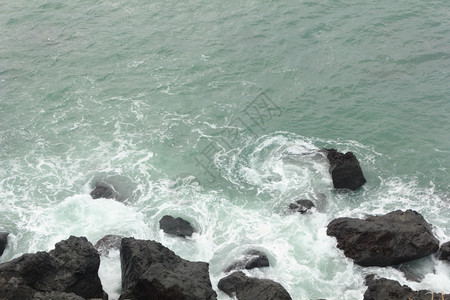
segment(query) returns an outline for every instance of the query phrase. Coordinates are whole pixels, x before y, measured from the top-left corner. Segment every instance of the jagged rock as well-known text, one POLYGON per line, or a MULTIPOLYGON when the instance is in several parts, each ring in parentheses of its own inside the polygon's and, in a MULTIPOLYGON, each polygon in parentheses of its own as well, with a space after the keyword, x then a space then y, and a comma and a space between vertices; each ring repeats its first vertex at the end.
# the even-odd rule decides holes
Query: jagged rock
POLYGON ((330 166, 329 170, 331 174, 333 182, 334 188, 339 189, 346 189, 355 190, 362 186, 362 185, 366 183, 366 180, 364 176, 359 163, 356 157, 352 152, 348 152, 344 154, 339 152, 334 149, 327 149, 327 159, 329 160, 330 166))
POLYGON ((364 300, 401 300, 412 299, 417 300, 421 299, 426 300, 433 299, 441 299, 450 300, 450 295, 441 295, 441 293, 434 293, 425 290, 415 291, 405 285, 402 286, 396 281, 383 278, 376 279, 374 275, 370 275, 366 277, 366 284, 368 287, 364 295, 364 300))
POLYGON ((171 216, 167 215, 164 215, 159 222, 160 227, 165 233, 178 236, 181 237, 187 237, 185 236, 191 237, 195 230, 189 222, 181 218, 175 218, 171 216))
POLYGON ((115 190, 112 186, 102 182, 97 182, 94 189, 90 194, 93 199, 103 198, 110 199, 118 199, 119 197, 118 193, 115 190))
POLYGON ((72 236, 68 239, 55 244, 55 249, 48 252, 38 252, 34 254, 25 254, 18 258, 0 265, 0 299, 32 299, 33 295, 39 296, 43 293, 54 292, 73 293, 84 298, 102 298, 107 299, 107 295, 103 292, 101 283, 98 274, 100 259, 99 255, 90 242, 84 237, 76 237, 72 236))
POLYGON ((200 299, 211 300, 218 298, 215 292, 212 288, 209 276, 209 265, 204 262, 193 262, 182 259, 172 251, 161 244, 154 241, 146 240, 137 240, 133 238, 123 238, 122 241, 120 251, 122 275, 122 294, 119 299, 128 299, 143 300, 145 299, 188 300, 200 299))
POLYGON ((310 210, 311 208, 315 207, 314 203, 310 200, 306 199, 300 199, 302 200, 297 200, 295 203, 291 203, 289 206, 290 209, 303 214, 310 210))
POLYGON ((450 242, 446 242, 440 247, 439 252, 438 258, 441 260, 446 260, 450 261, 450 242))
POLYGON ((243 272, 239 271, 231 274, 221 279, 218 284, 218 288, 232 298, 234 294, 238 300, 252 300, 256 299, 261 300, 292 300, 289 294, 281 284, 268 279, 262 279, 247 277, 243 272))
POLYGON ((7 238, 9 234, 10 233, 4 232, 0 232, 0 256, 2 255, 7 245, 7 238))
POLYGON ((107 235, 97 241, 94 247, 99 253, 99 254, 104 256, 108 256, 110 250, 119 250, 120 248, 121 241, 123 237, 124 236, 116 235, 107 235))
POLYGON ((244 258, 241 259, 232 263, 229 267, 225 269, 225 272, 229 272, 233 270, 245 269, 249 269, 265 267, 269 267, 269 261, 267 257, 263 252, 256 250, 251 250, 247 252, 246 251, 244 258))
POLYGON ((434 236, 431 231, 431 225, 417 212, 410 210, 405 211, 397 210, 381 216, 370 216, 365 219, 349 218, 339 218, 332 221, 328 226, 327 231, 327 235, 336 237, 338 242, 337 247, 342 250, 346 256, 352 259, 358 264, 362 266, 385 266, 396 265, 408 261, 421 258, 434 253, 439 249, 439 242, 434 236))

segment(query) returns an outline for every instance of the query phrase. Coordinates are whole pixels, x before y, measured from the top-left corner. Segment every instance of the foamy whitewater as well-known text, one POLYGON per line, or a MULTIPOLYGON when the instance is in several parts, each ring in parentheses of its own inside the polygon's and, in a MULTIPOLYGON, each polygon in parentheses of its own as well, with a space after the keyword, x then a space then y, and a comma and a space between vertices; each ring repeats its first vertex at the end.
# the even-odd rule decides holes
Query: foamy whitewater
MULTIPOLYGON (((52 250, 55 244, 71 235, 87 237, 93 244, 108 233, 158 241, 186 260, 209 262, 211 282, 220 299, 230 299, 216 287, 226 268, 250 248, 267 253, 271 267, 244 271, 251 277, 270 278, 284 286, 293 299, 362 299, 365 290, 364 277, 374 273, 417 289, 450 293, 450 264, 430 257, 404 264, 413 273, 423 277, 422 282, 409 281, 401 271, 391 267, 359 267, 336 248, 336 240, 326 235, 326 225, 335 218, 382 214, 399 209, 414 209, 423 215, 442 244, 450 239, 449 170, 450 68, 450 46, 449 1, 438 1, 431 4, 418 0, 402 4, 385 1, 370 4, 353 1, 328 1, 289 3, 270 2, 166 2, 110 1, 71 3, 44 2, 39 4, 21 0, 3 4, 0 11, 0 231, 10 232, 8 246, 0 259, 2 263, 27 253, 52 250), (356 192, 334 191, 323 147, 354 152, 368 182, 356 192), (183 239, 167 235, 159 229, 159 220, 166 214, 186 219, 198 230, 191 238, 183 239), (114 185, 121 199, 91 199, 90 192, 99 180, 114 185), (288 205, 298 199, 311 199, 317 206, 309 214, 289 212, 288 205)), ((119 251, 101 257, 99 276, 110 299, 119 299, 121 275, 119 251)))

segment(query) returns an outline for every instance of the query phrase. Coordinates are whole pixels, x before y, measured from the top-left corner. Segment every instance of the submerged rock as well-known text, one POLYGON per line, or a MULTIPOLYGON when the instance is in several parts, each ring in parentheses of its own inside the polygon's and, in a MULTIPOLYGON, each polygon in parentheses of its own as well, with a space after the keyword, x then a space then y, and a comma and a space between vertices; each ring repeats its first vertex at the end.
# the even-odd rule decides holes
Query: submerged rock
POLYGON ((359 163, 356 157, 352 152, 348 152, 344 154, 339 152, 334 149, 327 149, 327 159, 329 160, 330 166, 329 170, 331 174, 333 182, 334 188, 339 189, 346 189, 355 190, 362 186, 362 185, 366 183, 366 180, 364 176, 359 163))
POLYGON ((217 296, 211 285, 209 274, 209 265, 204 262, 193 262, 182 259, 172 251, 161 244, 154 241, 146 240, 137 240, 133 238, 123 238, 121 245, 120 252, 122 275, 122 294, 119 299, 157 299, 176 300, 180 299, 191 300, 202 299, 209 300, 216 299, 217 296))
POLYGON ((424 279, 424 275, 422 273, 415 270, 411 268, 406 264, 401 264, 397 266, 394 267, 398 270, 402 272, 407 280, 411 281, 420 282, 424 279))
POLYGON ((439 260, 446 260, 450 261, 450 242, 446 242, 440 247, 438 256, 439 260))
POLYGON ((241 259, 232 263, 229 267, 225 269, 225 272, 229 272, 233 270, 245 269, 249 269, 265 267, 269 267, 269 260, 265 253, 262 252, 257 250, 251 250, 247 252, 246 251, 244 258, 241 259))
POLYGON ((119 195, 112 186, 102 182, 97 182, 94 189, 90 194, 93 199, 103 198, 108 199, 118 199, 119 195))
POLYGON ((189 222, 181 218, 175 218, 171 216, 167 215, 164 215, 159 222, 160 227, 165 233, 178 236, 181 237, 187 237, 185 236, 191 237, 195 230, 189 222))
POLYGON ((408 261, 424 257, 434 253, 439 249, 439 242, 434 236, 431 231, 431 225, 417 212, 410 210, 405 211, 397 210, 381 216, 370 216, 365 219, 349 218, 338 218, 329 223, 327 230, 327 235, 336 237, 338 242, 337 247, 342 250, 346 256, 352 259, 358 264, 362 266, 385 266, 396 265, 408 261))
POLYGON ((401 285, 396 281, 383 278, 376 279, 374 275, 370 275, 366 277, 366 284, 368 287, 364 295, 364 300, 394 300, 417 299, 443 299, 447 300, 450 299, 450 295, 444 295, 440 293, 434 293, 425 290, 415 291, 405 285, 401 285))
POLYGON ((306 199, 300 199, 302 200, 298 200, 294 203, 292 203, 289 205, 289 209, 299 212, 303 214, 315 207, 314 203, 310 200, 306 199))
POLYGON ((0 256, 2 255, 7 245, 7 238, 9 234, 10 233, 4 232, 0 232, 0 256))
POLYGON ((237 300, 252 300, 256 299, 261 300, 290 300, 292 299, 288 293, 281 284, 268 279, 262 279, 247 277, 243 272, 239 271, 231 274, 221 279, 218 284, 218 288, 232 298, 235 294, 237 300))
POLYGON ((38 252, 34 254, 25 254, 18 258, 0 265, 0 299, 32 299, 34 296, 42 298, 45 293, 53 292, 72 293, 83 298, 100 298, 107 299, 107 295, 103 292, 101 283, 98 274, 98 270, 100 263, 100 259, 99 255, 90 242, 84 237, 76 237, 72 236, 68 239, 55 244, 55 249, 48 252, 38 252))
POLYGON ((97 241, 94 247, 99 253, 100 255, 107 256, 109 255, 110 250, 119 250, 120 248, 121 241, 123 237, 124 236, 116 235, 107 235, 97 241))

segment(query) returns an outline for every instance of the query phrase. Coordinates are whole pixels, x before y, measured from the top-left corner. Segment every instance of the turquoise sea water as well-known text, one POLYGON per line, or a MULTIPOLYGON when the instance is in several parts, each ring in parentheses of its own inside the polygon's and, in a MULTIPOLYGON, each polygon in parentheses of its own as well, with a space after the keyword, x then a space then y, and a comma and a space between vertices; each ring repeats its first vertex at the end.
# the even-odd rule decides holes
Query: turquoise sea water
MULTIPOLYGON (((12 232, 1 263, 25 253, 52 249, 55 243, 72 235, 84 235, 93 243, 106 234, 119 234, 160 241, 185 259, 209 262, 212 282, 221 299, 229 299, 216 288, 225 268, 248 248, 263 250, 269 255, 272 268, 248 271, 249 275, 279 281, 295 299, 363 299, 365 274, 375 273, 414 287, 450 293, 450 265, 428 258, 407 265, 425 278, 420 283, 409 281, 394 268, 361 268, 345 258, 325 232, 327 224, 335 217, 385 213, 397 209, 417 209, 432 225, 441 243, 450 240, 449 156, 450 150, 450 2, 446 1, 291 1, 182 1, 73 1, 1 1, 0 19, 0 231, 12 232), (355 193, 334 192, 326 161, 316 150, 326 147, 355 152, 369 183, 355 193), (164 235, 157 223, 165 213, 190 220, 199 231, 186 241, 164 235), (122 196, 121 202, 104 199, 92 200, 89 195, 96 180, 114 184, 122 196), (287 212, 288 203, 300 198, 310 198, 317 204, 317 212, 301 216, 287 212)), ((120 296, 120 266, 117 253, 103 259, 100 271, 103 285, 113 300, 120 296)))

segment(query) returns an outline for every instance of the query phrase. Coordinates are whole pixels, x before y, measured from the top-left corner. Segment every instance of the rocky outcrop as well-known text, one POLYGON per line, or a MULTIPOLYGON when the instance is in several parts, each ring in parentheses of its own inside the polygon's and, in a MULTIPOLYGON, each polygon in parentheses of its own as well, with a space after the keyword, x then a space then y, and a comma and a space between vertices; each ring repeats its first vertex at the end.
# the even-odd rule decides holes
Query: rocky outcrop
POLYGON ((231 274, 221 279, 218 284, 218 288, 232 298, 234 294, 238 300, 252 300, 256 299, 261 300, 290 300, 291 298, 289 294, 281 284, 268 279, 262 279, 247 277, 243 272, 239 271, 231 274))
POLYGON ((328 226, 327 231, 327 235, 337 237, 337 247, 342 250, 346 256, 352 259, 358 264, 362 266, 385 266, 396 265, 408 261, 424 257, 434 253, 439 249, 439 242, 434 236, 431 231, 431 225, 417 212, 410 210, 404 211, 398 210, 381 216, 370 216, 365 219, 349 218, 339 218, 332 221, 328 226))
POLYGON ((446 260, 450 261, 450 242, 443 243, 439 250, 438 256, 439 260, 446 260))
POLYGON ((327 153, 327 158, 330 164, 329 170, 331 174, 334 188, 339 189, 346 189, 355 190, 362 186, 362 185, 366 183, 366 180, 364 176, 359 163, 356 157, 352 152, 348 152, 344 154, 339 152, 334 149, 326 149, 327 153))
POLYGON ((121 245, 120 252, 122 275, 122 294, 120 299, 129 299, 142 300, 146 299, 187 300, 202 299, 209 300, 218 298, 215 292, 212 288, 209 276, 209 267, 207 263, 201 262, 193 262, 182 259, 172 251, 161 244, 154 241, 146 240, 139 240, 132 238, 123 238, 121 245))
POLYGON ((94 189, 90 194, 93 199, 103 198, 110 199, 118 199, 119 195, 117 191, 110 185, 103 182, 97 182, 94 189))
POLYGON ((401 285, 396 281, 383 278, 376 279, 374 275, 370 275, 366 277, 366 284, 368 287, 364 295, 364 300, 390 300, 421 299, 425 300, 432 299, 441 299, 450 300, 450 295, 444 295, 440 293, 434 293, 425 290, 415 291, 405 285, 401 285))
POLYGON ((299 200, 298 200, 294 203, 292 203, 289 205, 289 209, 293 210, 302 214, 303 214, 315 207, 314 203, 310 200, 306 199, 301 199, 299 200))
POLYGON ((9 234, 10 233, 4 232, 0 232, 0 256, 2 255, 7 245, 7 238, 9 234))
POLYGON ((97 241, 94 247, 98 252, 99 254, 104 256, 108 256, 110 251, 113 250, 119 250, 120 248, 121 241, 123 237, 124 236, 116 235, 107 235, 97 241))
MULTIPOLYGON (((34 254, 25 254, 18 258, 0 265, 0 299, 33 299, 33 297, 40 299, 51 292, 57 292, 69 294, 72 293, 83 298, 102 298, 107 299, 107 295, 103 292, 101 283, 98 274, 100 259, 99 255, 90 242, 85 237, 76 237, 72 236, 68 239, 60 242, 55 245, 55 249, 48 252, 38 252, 34 254)), ((69 295, 65 295, 63 299, 79 299, 69 295)))
POLYGON ((269 267, 269 260, 265 253, 262 252, 257 250, 251 250, 246 252, 244 257, 241 259, 232 263, 230 266, 225 269, 225 272, 229 272, 233 270, 245 269, 249 269, 265 267, 269 267))
POLYGON ((160 227, 165 233, 181 237, 191 237, 195 230, 189 222, 181 218, 175 218, 171 216, 167 215, 164 215, 159 222, 160 227))

